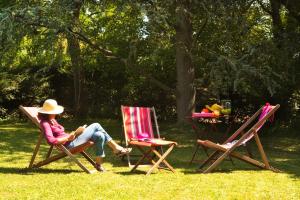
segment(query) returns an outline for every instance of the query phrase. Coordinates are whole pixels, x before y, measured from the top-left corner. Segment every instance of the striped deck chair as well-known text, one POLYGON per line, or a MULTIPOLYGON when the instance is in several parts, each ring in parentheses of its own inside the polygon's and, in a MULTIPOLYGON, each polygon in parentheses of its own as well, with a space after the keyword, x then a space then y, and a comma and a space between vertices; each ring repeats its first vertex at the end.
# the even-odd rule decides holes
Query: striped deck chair
POLYGON ((271 170, 275 172, 279 172, 281 171, 275 168, 270 165, 262 145, 258 135, 258 132, 268 119, 272 119, 276 111, 281 105, 272 106, 268 103, 262 107, 250 118, 231 136, 222 144, 218 144, 208 140, 197 140, 198 144, 203 145, 203 146, 214 150, 214 151, 200 166, 198 170, 199 171, 204 173, 208 173, 214 170, 222 161, 229 156, 239 159, 260 168, 271 170), (263 162, 261 162, 252 158, 247 155, 241 154, 236 151, 238 147, 244 145, 248 142, 253 139, 254 138, 261 156, 263 162), (257 122, 255 124, 254 121, 258 118, 257 122), (208 165, 204 171, 203 168, 208 165))
POLYGON ((176 142, 172 141, 168 141, 161 138, 160 137, 156 116, 154 108, 142 107, 135 107, 121 106, 121 110, 123 119, 123 125, 125 137, 126 146, 135 147, 140 150, 142 154, 140 159, 134 164, 131 164, 130 155, 127 155, 129 167, 132 167, 131 171, 133 171, 146 160, 150 160, 151 166, 147 173, 147 175, 151 174, 155 168, 160 168, 162 163, 170 170, 175 173, 175 171, 171 165, 167 162, 166 158, 177 144, 176 142), (153 113, 153 118, 155 123, 156 133, 156 137, 154 134, 152 125, 151 112, 153 113), (157 148, 168 147, 164 153, 157 148))
POLYGON ((41 144, 44 139, 44 136, 42 128, 40 126, 40 121, 38 117, 38 107, 29 107, 19 106, 19 109, 39 128, 40 132, 38 140, 29 164, 29 169, 42 167, 43 166, 58 160, 65 157, 68 157, 73 161, 83 170, 87 173, 93 173, 97 171, 95 170, 90 170, 81 163, 74 155, 79 154, 83 155, 95 168, 96 163, 93 160, 85 151, 88 148, 94 144, 91 140, 85 143, 71 149, 67 149, 64 145, 60 144, 54 145, 50 145, 50 147, 47 154, 45 159, 36 163, 34 162, 37 155, 39 151, 40 147, 41 144), (59 153, 54 155, 51 155, 54 146, 57 149, 59 153))

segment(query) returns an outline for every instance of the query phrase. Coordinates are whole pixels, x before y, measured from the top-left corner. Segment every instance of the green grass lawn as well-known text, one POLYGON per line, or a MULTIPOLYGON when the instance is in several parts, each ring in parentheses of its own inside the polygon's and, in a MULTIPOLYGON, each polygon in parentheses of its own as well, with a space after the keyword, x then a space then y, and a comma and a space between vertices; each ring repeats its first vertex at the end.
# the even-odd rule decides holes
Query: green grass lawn
MULTIPOLYGON (((272 135, 269 133, 261 139, 272 165, 282 170, 282 173, 274 173, 270 171, 258 169, 234 159, 234 165, 230 162, 223 162, 215 173, 207 174, 196 173, 197 164, 188 165, 195 147, 195 136, 192 130, 186 127, 180 130, 171 124, 163 124, 161 128, 161 134, 168 139, 176 140, 179 144, 168 158, 169 163, 173 165, 176 170, 174 174, 168 171, 156 172, 149 176, 145 176, 146 169, 141 169, 135 173, 129 173, 129 169, 124 162, 112 154, 110 149, 106 149, 106 161, 104 165, 109 171, 105 173, 86 174, 76 165, 65 159, 50 164, 39 169, 30 170, 26 169, 30 159, 37 140, 38 130, 28 122, 0 122, 0 199, 281 199, 300 199, 300 138, 296 134, 296 129, 293 133, 282 128, 280 134, 278 131, 272 135)), ((121 122, 105 120, 99 121, 107 131, 119 142, 123 136, 121 122)), ((66 124, 66 128, 73 129, 83 123, 77 121, 66 124)), ((47 151, 47 144, 43 143, 38 159, 45 155, 47 151)), ((260 157, 253 142, 252 148, 256 158, 260 157)), ((205 158, 205 153, 199 153, 198 159, 205 158)))

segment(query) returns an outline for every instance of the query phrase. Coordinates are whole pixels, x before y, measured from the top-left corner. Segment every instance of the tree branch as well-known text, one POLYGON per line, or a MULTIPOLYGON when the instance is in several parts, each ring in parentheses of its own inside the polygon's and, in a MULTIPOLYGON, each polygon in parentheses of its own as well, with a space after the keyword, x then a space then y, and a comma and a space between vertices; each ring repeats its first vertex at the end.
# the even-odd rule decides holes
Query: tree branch
POLYGON ((120 57, 115 55, 112 51, 106 49, 101 46, 94 43, 86 36, 82 33, 71 30, 73 29, 68 28, 67 30, 77 37, 79 40, 84 42, 88 44, 93 48, 99 51, 103 54, 106 56, 104 57, 115 59, 121 60, 122 62, 126 62, 126 59, 120 58, 120 57))

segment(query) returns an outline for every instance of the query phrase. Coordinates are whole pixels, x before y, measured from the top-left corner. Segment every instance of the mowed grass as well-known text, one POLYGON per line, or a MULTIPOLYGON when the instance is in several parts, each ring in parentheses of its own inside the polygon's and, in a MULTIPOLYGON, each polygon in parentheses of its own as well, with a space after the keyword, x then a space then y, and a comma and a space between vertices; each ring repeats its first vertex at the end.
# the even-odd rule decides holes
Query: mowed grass
MULTIPOLYGON (((0 199, 131 199, 278 199, 283 200, 300 199, 300 139, 296 133, 282 129, 273 134, 268 133, 262 138, 262 142, 272 165, 282 170, 282 173, 276 173, 266 170, 261 170, 234 159, 234 165, 227 161, 223 162, 214 173, 207 174, 195 173, 198 163, 188 164, 195 147, 195 134, 189 127, 177 128, 172 124, 161 124, 161 135, 168 139, 177 141, 179 145, 174 150, 168 158, 169 163, 173 165, 176 170, 174 174, 169 171, 156 171, 149 176, 145 176, 146 168, 141 168, 136 173, 131 173, 125 162, 113 155, 110 149, 106 149, 106 161, 104 165, 108 172, 104 173, 86 174, 75 164, 66 159, 55 162, 41 168, 32 170, 26 169, 37 141, 39 132, 30 122, 0 122, 0 199)), ((121 122, 108 120, 99 120, 104 127, 119 143, 123 137, 121 122)), ((41 147, 41 151, 37 159, 42 159, 47 152, 48 146, 44 141, 41 147)), ((84 123, 78 121, 65 124, 67 129, 71 130, 84 123)), ((252 149, 256 158, 260 158, 254 143, 251 143, 252 149)), ((205 155, 202 151, 197 155, 197 159, 205 159, 205 155)), ((94 154, 92 148, 88 153, 94 154)))

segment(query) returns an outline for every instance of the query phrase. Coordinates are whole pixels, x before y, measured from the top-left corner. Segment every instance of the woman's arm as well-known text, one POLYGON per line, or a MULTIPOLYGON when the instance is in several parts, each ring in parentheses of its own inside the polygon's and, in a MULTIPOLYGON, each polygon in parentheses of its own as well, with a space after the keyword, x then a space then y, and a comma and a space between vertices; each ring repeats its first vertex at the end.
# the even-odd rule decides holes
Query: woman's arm
POLYGON ((71 141, 75 139, 75 135, 71 134, 68 135, 64 137, 57 138, 57 144, 64 144, 66 142, 71 141))
POLYGON ((72 135, 68 135, 61 137, 56 137, 54 136, 50 125, 49 122, 45 121, 42 121, 41 124, 42 130, 43 128, 44 134, 46 139, 49 144, 62 144, 68 141, 72 141, 75 137, 72 135))

